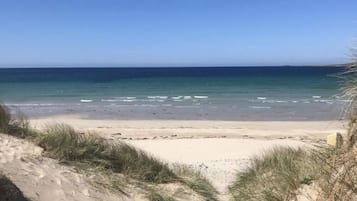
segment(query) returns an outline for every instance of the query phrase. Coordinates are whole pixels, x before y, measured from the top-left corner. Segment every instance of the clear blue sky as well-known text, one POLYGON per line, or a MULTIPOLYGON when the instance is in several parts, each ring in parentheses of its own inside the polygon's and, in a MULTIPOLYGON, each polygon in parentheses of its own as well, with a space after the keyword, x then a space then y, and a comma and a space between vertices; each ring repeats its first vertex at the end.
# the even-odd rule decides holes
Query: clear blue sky
POLYGON ((0 0, 0 66, 6 67, 17 66, 192 66, 215 65, 275 65, 326 64, 347 62, 349 50, 356 43, 357 29, 357 0, 351 0, 196 0, 46 0, 0 0))

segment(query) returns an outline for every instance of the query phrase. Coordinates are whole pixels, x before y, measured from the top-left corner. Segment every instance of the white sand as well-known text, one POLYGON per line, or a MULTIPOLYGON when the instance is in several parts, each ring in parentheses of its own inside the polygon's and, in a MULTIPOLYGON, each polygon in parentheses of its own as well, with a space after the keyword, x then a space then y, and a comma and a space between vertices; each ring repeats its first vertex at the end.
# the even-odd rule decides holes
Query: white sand
POLYGON ((232 183, 235 177, 236 172, 245 168, 249 163, 249 159, 253 156, 277 146, 281 146, 300 147, 307 146, 305 143, 292 140, 267 140, 245 139, 237 139, 207 138, 205 139, 184 139, 162 140, 133 140, 128 142, 135 146, 144 150, 165 161, 172 163, 186 164, 200 171, 217 187, 219 191, 224 193, 228 185, 232 183))
POLYGON ((169 138, 193 138, 216 137, 239 138, 256 138, 271 139, 286 138, 309 139, 313 140, 324 139, 328 134, 339 132, 345 133, 345 122, 341 121, 227 121, 175 120, 94 120, 84 119, 79 116, 70 116, 56 116, 37 119, 32 119, 31 124, 38 128, 43 128, 46 124, 57 123, 67 123, 82 131, 95 131, 109 138, 112 137, 116 138, 137 139, 150 138, 148 139, 169 138))

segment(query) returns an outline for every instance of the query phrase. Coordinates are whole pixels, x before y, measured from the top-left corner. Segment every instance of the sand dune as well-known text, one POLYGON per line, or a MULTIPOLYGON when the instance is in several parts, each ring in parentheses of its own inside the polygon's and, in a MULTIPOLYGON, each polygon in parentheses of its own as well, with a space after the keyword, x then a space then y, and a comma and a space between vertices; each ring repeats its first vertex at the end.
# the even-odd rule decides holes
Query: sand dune
MULTIPOLYGON (((61 165, 55 160, 41 156, 42 149, 26 141, 11 137, 4 134, 0 134, 0 170, 14 182, 19 187, 26 197, 33 201, 88 201, 109 200, 107 201, 122 200, 133 200, 122 195, 115 193, 110 193, 106 189, 95 187, 88 182, 85 175, 78 173, 73 169, 69 167, 61 165)), ((140 200, 140 197, 136 197, 134 200, 140 200)))

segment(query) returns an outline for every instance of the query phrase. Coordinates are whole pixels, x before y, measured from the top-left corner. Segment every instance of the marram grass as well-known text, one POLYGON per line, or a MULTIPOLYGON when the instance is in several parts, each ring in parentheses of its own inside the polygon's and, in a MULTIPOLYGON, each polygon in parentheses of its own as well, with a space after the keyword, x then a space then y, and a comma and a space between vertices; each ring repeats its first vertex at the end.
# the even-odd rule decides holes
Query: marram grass
POLYGON ((0 104, 0 132, 7 133, 9 125, 9 123, 11 119, 11 115, 8 108, 4 105, 0 104))
POLYGON ((44 133, 39 136, 37 141, 39 146, 43 147, 46 152, 52 157, 67 162, 78 163, 83 166, 102 168, 118 173, 122 173, 131 177, 142 181, 158 183, 164 183, 177 181, 177 177, 169 167, 164 163, 135 148, 134 147, 122 142, 117 143, 111 142, 92 134, 82 134, 77 132, 70 126, 63 124, 53 124, 55 125, 48 126, 44 133))
POLYGON ((277 147, 253 159, 250 166, 245 170, 237 174, 236 181, 228 188, 234 201, 278 201, 293 200, 296 196, 296 192, 302 184, 310 185, 318 176, 318 168, 311 159, 309 152, 299 149, 277 147))
POLYGON ((193 170, 193 169, 183 165, 176 165, 174 168, 175 173, 180 177, 181 182, 188 186, 190 188, 198 194, 205 198, 209 201, 217 201, 218 199, 218 192, 215 188, 206 177, 203 176, 200 172, 193 170))

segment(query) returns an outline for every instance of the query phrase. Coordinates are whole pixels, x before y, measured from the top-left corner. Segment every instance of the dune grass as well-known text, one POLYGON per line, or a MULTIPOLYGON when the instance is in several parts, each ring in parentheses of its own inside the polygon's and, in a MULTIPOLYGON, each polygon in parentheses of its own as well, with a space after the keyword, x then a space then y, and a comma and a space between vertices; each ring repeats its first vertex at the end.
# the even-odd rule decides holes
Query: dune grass
POLYGON ((36 135, 35 131, 31 128, 29 123, 27 119, 24 115, 18 115, 18 117, 17 118, 13 118, 10 112, 9 108, 2 104, 0 104, 0 132, 5 133, 18 137, 22 138, 33 137, 36 135))
POLYGON ((193 170, 193 169, 183 165, 177 165, 174 167, 174 171, 180 178, 181 182, 188 186, 190 188, 198 194, 205 198, 209 201, 217 201, 218 192, 212 184, 208 181, 206 177, 203 176, 200 172, 193 170))
POLYGON ((175 199, 171 197, 167 196, 167 195, 160 192, 155 189, 150 189, 148 195, 147 194, 147 199, 150 201, 175 201, 175 199))
POLYGON ((259 156, 253 158, 250 166, 244 171, 238 173, 236 180, 229 188, 229 190, 232 196, 233 200, 240 201, 280 201, 293 200, 297 195, 296 191, 300 188, 301 184, 310 185, 318 176, 318 169, 311 157, 309 152, 299 149, 277 147, 259 156))
POLYGON ((24 197, 23 193, 20 191, 16 185, 12 183, 12 181, 2 174, 0 172, 0 201, 28 201, 28 199, 24 197))
POLYGON ((107 169, 116 173, 122 173, 131 177, 142 181, 158 183, 165 183, 177 181, 177 177, 169 167, 164 163, 150 156, 144 152, 122 142, 110 142, 93 134, 82 134, 77 132, 70 126, 63 124, 55 124, 50 126, 36 139, 39 146, 43 147, 46 152, 52 157, 67 162, 83 166, 107 169))
POLYGON ((4 105, 0 104, 0 132, 7 133, 8 131, 9 123, 11 119, 11 115, 8 108, 4 105))
POLYGON ((320 166, 321 175, 318 181, 318 184, 321 192, 320 195, 320 200, 339 201, 353 201, 357 200, 357 149, 330 149, 322 149, 316 150, 314 155, 314 159, 320 166))

